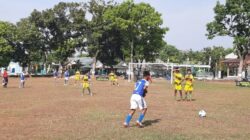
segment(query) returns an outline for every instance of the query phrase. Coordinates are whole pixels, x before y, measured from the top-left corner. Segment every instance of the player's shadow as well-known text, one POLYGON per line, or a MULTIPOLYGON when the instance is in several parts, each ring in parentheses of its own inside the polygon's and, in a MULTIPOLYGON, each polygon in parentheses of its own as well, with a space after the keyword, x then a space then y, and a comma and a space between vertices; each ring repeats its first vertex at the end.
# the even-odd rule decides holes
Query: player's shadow
POLYGON ((196 101, 196 99, 187 100, 183 100, 179 99, 175 101, 179 102, 186 101, 190 102, 191 101, 196 101))
POLYGON ((161 119, 156 119, 154 120, 145 120, 143 123, 145 127, 153 125, 155 123, 157 123, 161 121, 161 119))

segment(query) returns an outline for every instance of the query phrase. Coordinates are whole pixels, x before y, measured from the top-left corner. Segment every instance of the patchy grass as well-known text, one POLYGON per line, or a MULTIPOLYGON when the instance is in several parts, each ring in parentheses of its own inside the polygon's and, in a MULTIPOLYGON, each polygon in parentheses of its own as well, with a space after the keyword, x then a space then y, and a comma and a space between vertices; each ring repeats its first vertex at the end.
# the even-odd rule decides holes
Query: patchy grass
POLYGON ((133 88, 133 84, 126 81, 120 80, 120 87, 111 86, 109 82, 105 81, 92 81, 93 98, 88 95, 80 96, 81 88, 74 86, 73 82, 68 86, 63 86, 63 79, 59 80, 57 84, 54 83, 52 78, 33 78, 27 80, 25 89, 18 89, 18 79, 10 78, 9 88, 6 89, 0 88, 0 140, 16 139, 25 140, 29 139, 34 140, 79 140, 83 139, 88 140, 125 140, 129 139, 142 140, 164 140, 168 139, 179 140, 188 139, 186 140, 221 139, 234 140, 243 139, 250 140, 250 88, 244 88, 236 87, 233 82, 211 82, 195 81, 194 101, 190 102, 182 101, 178 102, 174 100, 172 87, 166 80, 156 80, 150 85, 149 92, 146 98, 149 109, 144 121, 145 127, 140 129, 134 126, 136 120, 139 114, 138 110, 132 120, 130 128, 123 128, 122 124, 128 111, 130 96, 133 88), (207 118, 199 118, 197 112, 203 108, 207 113, 207 118))

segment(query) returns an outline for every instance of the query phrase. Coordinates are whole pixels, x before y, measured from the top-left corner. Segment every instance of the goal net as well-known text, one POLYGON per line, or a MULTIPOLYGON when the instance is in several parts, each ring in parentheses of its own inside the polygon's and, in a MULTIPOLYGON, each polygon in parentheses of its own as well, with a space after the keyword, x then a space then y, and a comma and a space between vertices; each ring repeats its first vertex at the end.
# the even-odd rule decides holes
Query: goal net
POLYGON ((192 71, 203 69, 210 69, 210 66, 208 65, 196 65, 184 64, 166 63, 129 63, 128 72, 127 71, 128 77, 128 81, 130 82, 139 80, 143 78, 143 71, 148 70, 146 71, 150 71, 151 76, 154 78, 162 78, 168 80, 172 83, 173 79, 173 72, 175 67, 177 67, 181 68, 182 71, 181 71, 184 76, 186 71, 189 67, 190 69, 191 67, 192 71))

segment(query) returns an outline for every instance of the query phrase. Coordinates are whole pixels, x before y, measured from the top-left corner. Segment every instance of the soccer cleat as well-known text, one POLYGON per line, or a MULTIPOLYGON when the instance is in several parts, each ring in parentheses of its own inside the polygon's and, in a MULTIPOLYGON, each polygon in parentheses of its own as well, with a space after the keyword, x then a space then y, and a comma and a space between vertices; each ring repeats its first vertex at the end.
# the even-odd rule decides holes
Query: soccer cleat
POLYGON ((137 120, 136 122, 136 126, 140 128, 143 128, 144 126, 142 123, 137 120))
POLYGON ((128 128, 129 126, 125 121, 123 124, 124 128, 128 128))

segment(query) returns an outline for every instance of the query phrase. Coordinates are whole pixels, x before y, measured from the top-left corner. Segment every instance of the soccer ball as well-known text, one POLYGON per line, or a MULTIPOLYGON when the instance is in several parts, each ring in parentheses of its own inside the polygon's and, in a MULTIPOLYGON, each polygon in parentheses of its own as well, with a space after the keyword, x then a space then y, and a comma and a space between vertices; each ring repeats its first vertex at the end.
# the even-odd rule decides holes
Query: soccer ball
POLYGON ((200 110, 198 114, 199 114, 200 117, 206 117, 206 112, 204 110, 200 110))

